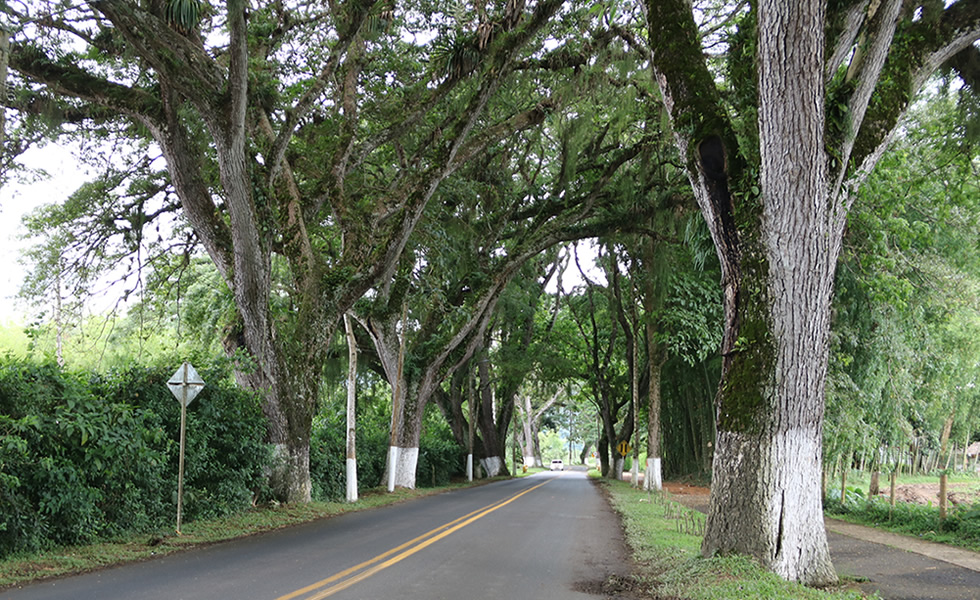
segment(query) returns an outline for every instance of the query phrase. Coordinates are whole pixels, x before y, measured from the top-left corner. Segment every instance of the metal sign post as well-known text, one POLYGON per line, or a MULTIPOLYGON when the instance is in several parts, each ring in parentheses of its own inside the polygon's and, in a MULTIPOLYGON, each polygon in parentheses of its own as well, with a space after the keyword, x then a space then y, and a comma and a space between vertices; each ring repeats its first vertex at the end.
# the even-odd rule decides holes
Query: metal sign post
POLYGON ((204 382, 191 364, 185 361, 166 384, 181 405, 181 417, 179 441, 179 460, 176 533, 181 534, 182 502, 186 423, 186 411, 187 407, 204 387, 204 382))

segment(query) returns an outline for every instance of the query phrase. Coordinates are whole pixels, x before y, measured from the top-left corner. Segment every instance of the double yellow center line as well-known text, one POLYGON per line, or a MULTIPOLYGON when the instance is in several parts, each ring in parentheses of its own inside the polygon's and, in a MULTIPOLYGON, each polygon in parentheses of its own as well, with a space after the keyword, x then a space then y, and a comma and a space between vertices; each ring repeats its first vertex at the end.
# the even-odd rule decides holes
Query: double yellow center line
POLYGON ((411 540, 373 558, 305 587, 279 597, 275 600, 291 600, 313 593, 303 600, 321 600, 349 587, 418 552, 464 527, 495 511, 551 481, 547 480, 528 489, 479 509, 429 531, 411 540))

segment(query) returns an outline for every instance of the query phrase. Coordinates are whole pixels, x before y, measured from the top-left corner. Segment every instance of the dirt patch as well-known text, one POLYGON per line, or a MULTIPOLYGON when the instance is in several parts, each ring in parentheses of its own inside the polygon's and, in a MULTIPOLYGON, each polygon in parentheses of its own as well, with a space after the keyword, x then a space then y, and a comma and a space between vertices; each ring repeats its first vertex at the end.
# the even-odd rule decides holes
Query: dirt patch
POLYGON ((706 496, 710 495, 710 490, 708 487, 700 486, 695 486, 681 483, 671 482, 664 482, 664 489, 671 494, 680 495, 706 496))
MULTIPOLYGON (((938 505, 940 487, 938 483, 927 483, 909 484, 896 486, 896 501, 926 505, 938 505)), ((971 483, 961 483, 947 485, 947 498, 950 504, 954 506, 961 505, 980 504, 980 488, 971 483)), ((880 497, 889 498, 891 494, 886 486, 879 494, 880 497)))
POLYGON ((706 487, 673 482, 664 482, 664 490, 672 495, 672 499, 689 508, 707 514, 709 506, 710 488, 706 487))
POLYGON ((676 596, 661 596, 650 590, 651 586, 643 584, 631 577, 624 577, 616 575, 611 575, 600 581, 583 581, 575 584, 575 591, 581 592, 609 599, 622 600, 684 600, 676 596))

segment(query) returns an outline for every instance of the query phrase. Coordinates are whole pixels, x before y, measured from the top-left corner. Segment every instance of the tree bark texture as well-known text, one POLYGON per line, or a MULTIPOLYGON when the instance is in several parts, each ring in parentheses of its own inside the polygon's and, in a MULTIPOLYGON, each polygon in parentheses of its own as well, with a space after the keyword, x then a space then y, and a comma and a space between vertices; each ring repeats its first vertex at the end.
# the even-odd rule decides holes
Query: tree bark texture
MULTIPOLYGON (((723 386, 729 387, 719 395, 717 445, 713 473, 713 500, 702 550, 707 554, 734 550, 756 556, 784 578, 822 585, 836 580, 826 541, 819 487, 822 453, 823 398, 826 373, 833 273, 839 246, 829 235, 826 166, 823 154, 823 6, 814 2, 806 9, 777 1, 762 1, 759 6, 759 137, 763 212, 759 230, 767 269, 756 272, 761 280, 746 283, 763 289, 740 288, 739 296, 761 295, 768 307, 758 317, 760 327, 771 329, 754 340, 740 330, 730 368, 723 375, 723 386), (751 381, 737 363, 747 357, 758 379, 751 381), (737 343, 762 345, 765 349, 744 353, 737 343), (734 468, 733 460, 755 467, 749 470, 734 468), (761 406, 746 406, 746 395, 751 403, 756 395, 761 406)), ((744 243, 748 253, 758 250, 744 243)))
POLYGON ((358 353, 356 339, 349 315, 345 313, 343 317, 348 348, 347 400, 346 409, 346 501, 351 502, 356 502, 358 497, 356 450, 356 395, 357 373, 357 357, 358 353))
POLYGON ((652 338, 652 325, 648 323, 647 328, 647 350, 649 375, 648 382, 648 411, 647 434, 647 461, 644 478, 644 489, 658 491, 662 490, 662 470, 660 446, 661 429, 660 424, 661 398, 660 388, 661 378, 661 366, 658 353, 656 351, 656 342, 652 338))

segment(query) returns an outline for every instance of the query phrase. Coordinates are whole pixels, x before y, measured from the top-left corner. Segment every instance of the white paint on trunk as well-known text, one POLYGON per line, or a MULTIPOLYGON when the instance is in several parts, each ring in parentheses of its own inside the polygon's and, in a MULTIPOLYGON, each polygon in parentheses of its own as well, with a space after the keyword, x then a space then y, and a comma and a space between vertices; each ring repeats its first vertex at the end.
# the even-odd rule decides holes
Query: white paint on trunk
POLYGON ((388 460, 388 466, 387 471, 388 475, 387 482, 387 490, 389 493, 394 491, 397 477, 397 465, 399 452, 399 448, 393 445, 389 447, 388 460))
POLYGON ((504 462, 503 458, 498 456, 480 458, 480 463, 487 477, 494 477, 501 474, 503 472, 504 462))
POLYGON ((794 428, 760 441, 758 437, 719 431, 713 473, 709 525, 702 549, 708 555, 716 551, 737 552, 755 556, 778 575, 793 581, 824 581, 835 575, 830 559, 823 520, 820 475, 821 442, 818 430, 794 428), (745 471, 752 472, 756 477, 748 478, 739 474, 745 471))
POLYGON ((357 464, 355 458, 346 458, 346 500, 349 502, 358 502, 357 472, 357 464))
POLYGON ((466 463, 466 471, 467 481, 472 482, 474 478, 473 475, 473 454, 467 454, 466 463))
MULTIPOLYGON (((534 467, 536 462, 536 457, 524 455, 523 458, 523 465, 528 468, 534 467)), ((542 466, 540 463, 536 466, 542 466)))
POLYGON ((644 483, 644 489, 650 491, 659 491, 663 489, 662 480, 661 458, 647 458, 646 465, 644 483))
POLYGON ((357 349, 356 341, 349 315, 345 313, 343 318, 348 345, 348 365, 347 388, 346 421, 347 428, 346 435, 346 498, 348 502, 357 502, 358 496, 356 458, 356 423, 357 349))
POLYGON ((412 489, 416 488, 416 473, 419 451, 419 447, 412 447, 408 448, 398 448, 396 459, 396 469, 395 486, 412 489))
POLYGON ((813 581, 825 576, 824 572, 835 573, 830 558, 823 517, 822 492, 820 485, 822 446, 818 431, 790 430, 772 438, 771 458, 774 464, 773 478, 783 482, 775 488, 782 492, 770 498, 768 510, 778 525, 776 535, 782 534, 776 541, 777 550, 772 567, 776 573, 792 581, 813 581))

